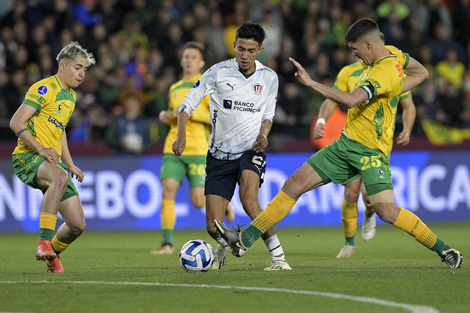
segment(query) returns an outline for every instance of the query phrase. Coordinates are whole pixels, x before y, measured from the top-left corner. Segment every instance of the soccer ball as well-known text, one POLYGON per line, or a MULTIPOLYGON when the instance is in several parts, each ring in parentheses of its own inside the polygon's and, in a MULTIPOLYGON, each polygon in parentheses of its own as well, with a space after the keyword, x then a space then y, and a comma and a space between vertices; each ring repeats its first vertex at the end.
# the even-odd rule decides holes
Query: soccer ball
POLYGON ((207 272, 211 267, 214 261, 214 253, 213 249, 210 244, 209 244, 203 240, 195 239, 197 240, 191 240, 184 244, 179 254, 179 260, 182 267, 185 271, 190 272, 207 272))

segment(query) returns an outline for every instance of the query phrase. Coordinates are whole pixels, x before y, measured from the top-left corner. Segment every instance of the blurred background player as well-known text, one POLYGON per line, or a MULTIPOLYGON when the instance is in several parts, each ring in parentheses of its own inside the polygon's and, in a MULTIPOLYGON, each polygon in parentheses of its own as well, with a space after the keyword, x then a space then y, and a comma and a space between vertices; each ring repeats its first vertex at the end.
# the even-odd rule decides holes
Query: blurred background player
MULTIPOLYGON (((358 216, 358 210, 357 203, 360 193, 362 192, 365 207, 364 218, 362 226, 362 237, 365 242, 369 241, 375 236, 376 230, 376 215, 370 202, 367 196, 367 192, 359 176, 344 185, 344 199, 341 208, 342 223, 345 236, 345 243, 341 250, 336 257, 339 258, 349 258, 354 256, 356 251, 355 238, 358 216)), ((340 91, 351 92, 359 83, 361 78, 368 67, 361 60, 352 64, 345 66, 339 73, 334 84, 333 88, 340 91)), ((403 125, 403 131, 397 136, 397 144, 406 145, 410 142, 410 136, 413 126, 416 114, 416 110, 411 95, 411 91, 407 91, 401 95, 400 99, 403 109, 402 117, 403 125)), ((314 139, 321 139, 325 138, 326 123, 336 110, 340 110, 336 102, 326 99, 321 106, 314 130, 314 139)), ((326 145, 331 143, 341 135, 341 128, 335 136, 330 134, 331 142, 324 142, 321 144, 326 145)), ((393 54, 400 55, 395 47, 386 45, 387 49, 393 54)), ((401 60, 403 63, 407 60, 401 60)))
POLYGON ((31 86, 27 92, 24 101, 13 116, 10 122, 10 128, 18 136, 18 143, 12 155, 12 161, 14 170, 19 179, 31 187, 43 191, 43 197, 41 203, 39 244, 36 253, 36 260, 47 260, 50 272, 64 272, 59 256, 73 241, 81 235, 86 226, 83 209, 75 186, 71 179, 75 177, 81 183, 84 178, 82 171, 74 164, 68 148, 67 139, 65 129, 75 108, 76 100, 76 92, 71 88, 76 88, 84 81, 86 69, 95 63, 93 56, 84 49, 76 42, 71 42, 62 49, 57 56, 58 70, 57 74, 39 81, 31 86), (59 228, 54 236, 58 211, 65 221, 59 228), (70 177, 67 172, 70 171, 70 177))
MULTIPOLYGON (((176 155, 181 156, 190 140, 186 138, 186 126, 190 117, 200 104, 204 97, 210 94, 210 105, 212 130, 206 167, 207 177, 205 188, 206 200, 206 225, 208 233, 218 242, 215 252, 215 260, 212 268, 218 269, 223 266, 229 247, 213 226, 213 219, 223 222, 225 209, 232 197, 237 183, 239 184, 239 194, 244 210, 252 220, 262 211, 258 199, 259 188, 264 178, 266 163, 266 156, 263 152, 268 143, 267 137, 271 129, 276 103, 279 83, 277 73, 255 60, 263 49, 262 43, 267 36, 262 26, 255 23, 244 23, 238 27, 233 45, 236 53, 235 58, 218 63, 205 72, 195 86, 185 97, 178 113, 178 133, 172 149, 176 155)), ((264 270, 291 270, 290 265, 286 262, 282 246, 272 226, 262 236, 271 256, 272 264, 264 270)))
MULTIPOLYGON (((173 240, 173 232, 176 221, 175 206, 175 200, 177 192, 185 177, 189 179, 190 189, 190 201, 197 208, 205 208, 204 188, 206 175, 206 157, 210 134, 209 126, 210 122, 209 104, 210 96, 205 96, 197 110, 193 111, 187 125, 187 145, 183 155, 178 157, 172 151, 172 144, 176 139, 178 127, 177 122, 177 111, 188 91, 192 89, 201 76, 201 71, 205 65, 203 57, 204 46, 197 42, 189 42, 184 45, 180 64, 183 70, 183 78, 172 85, 169 91, 169 97, 168 110, 160 112, 159 120, 169 125, 170 129, 165 141, 160 176, 162 187, 161 225, 163 241, 159 249, 151 250, 151 254, 169 254, 174 253, 173 240)), ((234 208, 229 204, 226 211, 226 218, 228 222, 234 221, 234 208)))

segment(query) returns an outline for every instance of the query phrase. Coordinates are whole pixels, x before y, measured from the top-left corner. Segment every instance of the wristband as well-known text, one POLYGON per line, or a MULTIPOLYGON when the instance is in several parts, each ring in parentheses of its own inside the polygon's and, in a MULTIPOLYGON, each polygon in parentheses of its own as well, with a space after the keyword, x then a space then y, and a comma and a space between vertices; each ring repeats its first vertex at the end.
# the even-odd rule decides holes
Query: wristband
POLYGON ((316 125, 321 124, 325 125, 326 123, 325 119, 323 118, 318 118, 316 124, 316 125))
POLYGON ((25 128, 16 133, 16 134, 18 138, 21 134, 22 133, 25 131, 28 131, 28 128, 25 128))

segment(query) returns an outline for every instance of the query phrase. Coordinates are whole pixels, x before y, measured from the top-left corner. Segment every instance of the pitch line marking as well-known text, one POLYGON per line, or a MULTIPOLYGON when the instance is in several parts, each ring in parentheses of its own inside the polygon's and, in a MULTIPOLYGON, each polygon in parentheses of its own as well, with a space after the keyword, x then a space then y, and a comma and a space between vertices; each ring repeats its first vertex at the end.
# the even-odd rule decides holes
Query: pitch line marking
POLYGON ((367 297, 353 296, 343 294, 304 290, 297 290, 278 288, 252 287, 236 286, 225 286, 201 284, 185 284, 163 283, 137 282, 113 282, 91 281, 50 281, 45 280, 41 281, 0 281, 0 284, 28 284, 57 283, 80 284, 93 284, 116 285, 156 286, 170 287, 215 288, 230 289, 254 291, 275 292, 308 295, 326 297, 353 301, 399 308, 406 310, 412 313, 440 313, 437 309, 431 307, 407 304, 367 297))

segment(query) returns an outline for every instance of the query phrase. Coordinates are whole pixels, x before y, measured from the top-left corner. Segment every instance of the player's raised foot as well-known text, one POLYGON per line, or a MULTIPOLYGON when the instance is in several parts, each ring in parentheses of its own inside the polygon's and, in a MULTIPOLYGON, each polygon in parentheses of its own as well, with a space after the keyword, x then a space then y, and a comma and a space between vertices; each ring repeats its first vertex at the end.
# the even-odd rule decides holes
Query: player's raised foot
POLYGON ((278 260, 276 261, 272 261, 272 262, 271 266, 264 268, 264 271, 273 271, 288 270, 292 270, 292 269, 287 262, 288 261, 282 260, 278 260))
POLYGON ((225 215, 225 220, 229 223, 233 222, 233 221, 235 217, 235 212, 233 206, 229 203, 226 210, 225 215))
POLYGON ((212 266, 212 269, 219 269, 223 267, 225 262, 226 257, 229 250, 229 246, 227 244, 225 247, 220 244, 218 244, 215 250, 214 255, 214 262, 212 266))
POLYGON ((462 254, 458 251, 454 249, 450 249, 443 251, 441 255, 441 260, 447 264, 449 268, 460 268, 462 265, 464 261, 462 254))
POLYGON ((336 258, 350 258, 355 256, 356 248, 357 247, 347 244, 343 246, 336 258))
POLYGON ((151 254, 172 254, 176 251, 175 250, 172 244, 168 243, 163 243, 161 247, 159 249, 153 250, 150 251, 151 254))
POLYGON ((217 220, 214 220, 213 224, 219 234, 228 244, 234 256, 239 257, 243 256, 247 252, 248 248, 244 247, 241 242, 240 235, 240 231, 233 229, 228 229, 224 224, 217 220))
POLYGON ((36 254, 36 259, 39 260, 50 260, 54 259, 57 255, 56 254, 53 250, 52 248, 51 241, 49 240, 39 240, 37 249, 36 254))
POLYGON ((63 273, 64 271, 63 267, 60 261, 60 257, 57 255, 58 256, 52 259, 46 261, 48 261, 48 270, 53 273, 63 273))
POLYGON ((375 235, 376 231, 376 214, 374 213, 369 217, 367 217, 365 213, 364 215, 364 219, 362 227, 362 237, 365 242, 369 242, 375 235))

